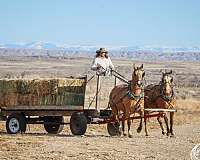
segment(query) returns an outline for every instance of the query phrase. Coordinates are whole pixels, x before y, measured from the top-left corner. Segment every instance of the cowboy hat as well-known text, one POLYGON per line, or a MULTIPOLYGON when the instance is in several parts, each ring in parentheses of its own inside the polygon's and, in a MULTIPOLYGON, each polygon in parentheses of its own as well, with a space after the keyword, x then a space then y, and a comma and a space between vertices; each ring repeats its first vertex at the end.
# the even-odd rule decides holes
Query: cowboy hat
POLYGON ((100 49, 95 52, 97 53, 108 53, 108 51, 104 48, 100 48, 100 49))

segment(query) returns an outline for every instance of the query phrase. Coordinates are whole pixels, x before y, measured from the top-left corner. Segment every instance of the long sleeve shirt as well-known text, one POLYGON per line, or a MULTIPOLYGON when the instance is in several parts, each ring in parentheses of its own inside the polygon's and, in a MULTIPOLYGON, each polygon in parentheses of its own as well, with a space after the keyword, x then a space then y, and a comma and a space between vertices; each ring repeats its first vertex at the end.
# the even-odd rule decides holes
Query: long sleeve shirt
POLYGON ((110 58, 111 57, 106 58, 102 58, 96 57, 98 58, 95 58, 91 67, 92 70, 97 71, 97 75, 98 73, 100 74, 107 71, 110 71, 110 69, 114 69, 114 66, 110 58))

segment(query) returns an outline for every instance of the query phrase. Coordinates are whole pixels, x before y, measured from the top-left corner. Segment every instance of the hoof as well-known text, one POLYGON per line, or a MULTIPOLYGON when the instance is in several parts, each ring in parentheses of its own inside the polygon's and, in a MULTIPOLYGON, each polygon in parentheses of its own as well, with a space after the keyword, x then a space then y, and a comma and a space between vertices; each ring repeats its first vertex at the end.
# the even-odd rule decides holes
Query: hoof
POLYGON ((170 137, 174 138, 175 137, 174 133, 171 133, 170 137))
POLYGON ((169 136, 169 132, 167 132, 166 135, 169 136))
POLYGON ((148 137, 150 135, 147 134, 144 136, 148 137))
POLYGON ((165 135, 167 133, 163 131, 162 130, 162 134, 165 135))
POLYGON ((137 132, 138 133, 140 133, 142 129, 142 127, 138 127, 137 132))
POLYGON ((130 138, 132 138, 134 137, 130 134, 128 134, 129 139, 130 138))
POLYGON ((125 133, 123 133, 123 136, 127 136, 127 134, 125 133))

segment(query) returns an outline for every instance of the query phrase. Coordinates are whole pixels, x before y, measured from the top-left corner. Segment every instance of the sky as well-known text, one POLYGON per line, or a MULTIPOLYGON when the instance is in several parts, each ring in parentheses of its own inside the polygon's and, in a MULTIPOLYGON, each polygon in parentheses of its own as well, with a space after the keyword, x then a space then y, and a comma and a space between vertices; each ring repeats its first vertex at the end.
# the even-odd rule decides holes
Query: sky
POLYGON ((0 0, 0 43, 12 43, 33 42, 38 41, 45 42, 49 42, 57 44, 80 45, 102 45, 125 46, 134 46, 138 45, 155 46, 200 46, 200 0, 0 0))

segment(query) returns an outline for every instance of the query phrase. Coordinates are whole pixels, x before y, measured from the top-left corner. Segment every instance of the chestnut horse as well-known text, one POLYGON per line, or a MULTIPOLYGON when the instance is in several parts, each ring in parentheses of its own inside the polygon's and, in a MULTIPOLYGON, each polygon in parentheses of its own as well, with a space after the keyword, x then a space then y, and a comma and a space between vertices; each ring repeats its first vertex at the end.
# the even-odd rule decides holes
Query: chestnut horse
POLYGON ((137 130, 137 132, 141 132, 142 128, 142 120, 144 116, 144 97, 143 82, 142 84, 145 74, 145 73, 143 69, 143 64, 139 67, 135 67, 135 65, 134 64, 134 69, 132 75, 132 79, 129 86, 127 85, 118 85, 113 88, 110 94, 109 101, 110 106, 112 110, 112 114, 116 120, 120 123, 120 129, 122 126, 122 131, 124 136, 126 136, 125 131, 125 120, 127 120, 128 130, 128 137, 132 137, 131 133, 130 132, 131 121, 131 117, 130 117, 132 114, 139 113, 141 117, 140 121, 140 125, 137 130))
MULTIPOLYGON (((173 83, 172 70, 169 72, 162 73, 162 79, 159 85, 152 85, 146 86, 144 91, 145 93, 144 109, 145 108, 158 108, 165 109, 175 109, 176 104, 176 100, 173 89, 173 83)), ((165 117, 164 118, 166 124, 167 132, 167 137, 171 132, 171 136, 173 136, 174 135, 173 130, 173 124, 174 112, 170 112, 170 127, 169 129, 167 114, 166 112, 160 112, 160 116, 157 117, 157 119, 159 123, 162 130, 162 134, 164 135, 165 134, 163 125, 162 124, 161 117, 165 117)), ((149 111, 145 111, 145 113, 150 113, 149 111)), ((146 122, 146 119, 145 117, 145 121, 146 122)), ((145 125, 147 124, 145 123, 145 125)))

